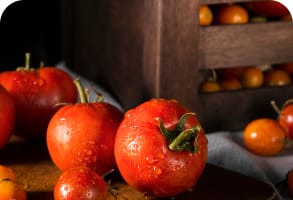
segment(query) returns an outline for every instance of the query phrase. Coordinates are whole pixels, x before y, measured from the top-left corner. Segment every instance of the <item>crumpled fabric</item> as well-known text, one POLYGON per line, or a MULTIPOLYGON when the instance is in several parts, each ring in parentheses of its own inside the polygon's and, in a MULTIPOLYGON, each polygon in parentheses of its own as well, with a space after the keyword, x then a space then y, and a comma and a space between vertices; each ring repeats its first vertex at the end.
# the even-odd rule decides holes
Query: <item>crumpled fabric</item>
POLYGON ((292 197, 290 198, 287 193, 283 191, 279 191, 276 186, 281 182, 285 181, 288 172, 293 166, 293 148, 287 148, 279 154, 275 156, 260 156, 252 153, 245 148, 243 141, 243 131, 237 132, 220 132, 208 133, 206 134, 209 142, 208 145, 208 162, 215 165, 249 176, 264 182, 272 186, 276 191, 279 199, 293 199, 292 197))

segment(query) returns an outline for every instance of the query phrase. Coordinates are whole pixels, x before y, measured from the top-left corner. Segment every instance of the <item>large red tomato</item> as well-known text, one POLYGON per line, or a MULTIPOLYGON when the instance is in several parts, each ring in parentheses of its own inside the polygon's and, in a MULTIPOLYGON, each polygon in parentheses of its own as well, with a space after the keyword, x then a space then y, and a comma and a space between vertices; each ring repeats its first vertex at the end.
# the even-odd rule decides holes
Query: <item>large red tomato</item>
MULTIPOLYGON (((101 175, 116 167, 114 156, 114 141, 117 129, 123 117, 123 113, 116 107, 108 103, 100 101, 101 102, 91 102, 86 98, 84 96, 83 89, 80 89, 81 95, 81 102, 75 104, 64 106, 55 113, 49 123, 47 131, 47 144, 50 155, 53 161, 58 168, 62 170, 65 170, 71 167, 83 165, 92 169, 101 175)), ((80 84, 77 78, 76 82, 79 86, 80 84)))
POLYGON ((36 138, 45 137, 47 125, 50 119, 57 110, 58 108, 57 103, 75 103, 77 100, 77 95, 76 88, 74 85, 73 80, 69 74, 55 67, 45 67, 37 69, 33 69, 26 65, 26 67, 13 71, 7 71, 0 73, 0 82, 12 96, 15 102, 16 110, 16 115, 15 134, 25 137, 36 138))
POLYGON ((115 157, 119 171, 127 183, 138 190, 145 193, 150 196, 171 197, 188 190, 195 186, 205 167, 207 158, 207 139, 205 136, 204 131, 196 117, 193 113, 188 113, 188 110, 174 100, 158 99, 153 99, 143 103, 135 108, 127 112, 117 131, 114 148, 115 152, 115 157))
POLYGON ((280 17, 289 13, 288 9, 282 4, 278 2, 271 0, 266 0, 268 1, 263 1, 249 2, 245 3, 245 5, 249 11, 250 11, 253 13, 261 16, 273 18, 274 17, 280 17))
POLYGON ((1 84, 0 87, 0 149, 4 147, 7 143, 9 139, 12 134, 15 122, 15 105, 13 100, 11 96, 1 84))

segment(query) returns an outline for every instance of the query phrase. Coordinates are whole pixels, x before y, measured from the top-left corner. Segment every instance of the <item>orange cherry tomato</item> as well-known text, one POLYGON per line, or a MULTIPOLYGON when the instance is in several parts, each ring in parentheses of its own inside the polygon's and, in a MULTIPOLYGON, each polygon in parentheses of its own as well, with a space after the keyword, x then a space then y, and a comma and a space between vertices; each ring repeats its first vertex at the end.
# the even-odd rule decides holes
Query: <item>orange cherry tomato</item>
POLYGON ((221 85, 215 80, 209 79, 205 81, 200 85, 200 92, 203 93, 207 93, 218 92, 222 90, 221 85))
POLYGON ((245 127, 243 135, 244 144, 247 149, 256 154, 263 156, 271 156, 276 155, 282 151, 284 149, 285 145, 286 137, 286 133, 285 131, 280 125, 277 121, 269 118, 260 118, 252 121, 245 127))
POLYGON ((275 65, 275 69, 280 69, 285 71, 291 75, 293 75, 293 62, 288 62, 290 63, 284 63, 275 65))
POLYGON ((22 187, 18 184, 15 182, 8 179, 4 179, 0 180, 0 199, 7 200, 26 200, 26 193, 22 187))
POLYGON ((241 82, 237 79, 236 78, 232 78, 230 79, 226 79, 219 81, 220 84, 223 90, 237 90, 242 88, 241 82))
POLYGON ((264 85, 267 86, 282 86, 291 84, 291 80, 290 76, 286 71, 282 70, 273 69, 275 70, 270 70, 265 72, 264 75, 264 85))
POLYGON ((0 180, 3 179, 9 179, 13 181, 16 181, 16 177, 13 170, 11 168, 1 165, 0 166, 0 180))
POLYGON ((11 168, 1 165, 0 166, 0 200, 14 200, 12 199, 21 200, 26 200, 26 193, 22 186, 17 183, 16 180, 16 176, 11 168))
POLYGON ((243 7, 239 5, 235 4, 228 4, 223 6, 222 6, 217 13, 215 17, 216 23, 219 24, 245 24, 249 22, 249 15, 247 10, 243 7))
POLYGON ((248 67, 243 74, 241 78, 241 82, 244 88, 259 88, 263 85, 264 77, 263 73, 260 68, 254 67, 248 67))
POLYGON ((213 18, 213 13, 209 6, 207 5, 201 5, 199 8, 199 25, 202 26, 207 26, 212 24, 213 18))

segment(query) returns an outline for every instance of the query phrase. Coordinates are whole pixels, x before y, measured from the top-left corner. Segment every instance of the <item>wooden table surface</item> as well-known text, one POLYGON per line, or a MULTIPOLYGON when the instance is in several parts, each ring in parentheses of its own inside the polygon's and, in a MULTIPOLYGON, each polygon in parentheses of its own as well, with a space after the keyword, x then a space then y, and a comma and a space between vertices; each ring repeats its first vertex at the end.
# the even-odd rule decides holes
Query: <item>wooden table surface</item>
MULTIPOLYGON (((48 153, 45 141, 27 141, 14 137, 9 141, 11 142, 5 146, 5 148, 0 150, 0 164, 11 167, 15 172, 18 180, 27 192, 28 200, 53 200, 53 190, 55 182, 61 173, 52 162, 48 153)), ((246 176, 209 164, 208 163, 202 176, 194 190, 183 194, 176 197, 176 200, 207 199, 226 199, 224 200, 235 199, 242 200, 276 199, 276 193, 269 185, 246 176)), ((133 189, 126 184, 118 174, 117 170, 114 174, 106 178, 111 180, 112 184, 118 195, 117 199, 138 200, 145 200, 146 198, 143 194, 133 189)), ((107 199, 115 199, 110 193, 107 199)), ((158 199, 156 198, 147 198, 150 199, 158 199)))

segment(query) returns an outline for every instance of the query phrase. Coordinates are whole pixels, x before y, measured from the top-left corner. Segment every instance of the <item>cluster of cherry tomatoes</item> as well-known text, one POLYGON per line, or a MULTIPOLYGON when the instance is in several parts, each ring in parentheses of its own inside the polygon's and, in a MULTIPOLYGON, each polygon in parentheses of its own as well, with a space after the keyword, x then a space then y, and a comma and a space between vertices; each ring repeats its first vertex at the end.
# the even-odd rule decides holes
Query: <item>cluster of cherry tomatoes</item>
MULTIPOLYGON (((273 156, 277 155, 282 152, 286 148, 292 146, 293 136, 293 100, 289 100, 279 109, 273 100, 272 105, 278 114, 277 119, 267 118, 260 118, 253 120, 247 124, 243 132, 243 139, 245 147, 254 154, 262 156, 273 156)), ((293 196, 293 165, 292 169, 288 172, 287 181, 289 193, 293 196)))
POLYGON ((207 78, 203 80, 200 86, 199 91, 203 93, 212 92, 227 91, 245 89, 253 89, 263 87, 275 87, 288 85, 292 84, 293 68, 293 63, 286 63, 282 64, 274 65, 273 67, 269 66, 261 67, 263 66, 238 67, 225 68, 211 69, 211 73, 207 75, 207 78))
POLYGON ((217 25, 245 24, 250 23, 265 22, 271 20, 284 20, 288 21, 292 19, 288 9, 281 4, 275 1, 263 1, 259 2, 251 2, 236 4, 230 4, 208 5, 201 5, 199 8, 199 25, 202 26, 217 25))
MULTIPOLYGON (((26 65, 14 71, 5 71, 0 73, 0 125, 0 150, 8 144, 9 138, 13 134, 28 140, 37 138, 46 140, 48 151, 53 163, 62 172, 54 187, 54 200, 77 199, 96 199, 105 200, 110 192, 103 176, 117 168, 126 182, 133 187, 149 196, 170 197, 186 191, 195 186, 205 167, 207 159, 207 140, 204 131, 194 113, 191 113, 177 101, 162 99, 151 99, 124 113, 113 105, 103 101, 102 97, 97 91, 97 96, 94 100, 89 95, 89 90, 82 85, 80 79, 73 80, 68 73, 55 67, 29 68, 29 54, 26 54, 26 65)), ((8 199, 26 200, 25 192, 11 175, 10 169, 5 169, 2 177, 0 167, 0 196, 8 195, 8 199)))

